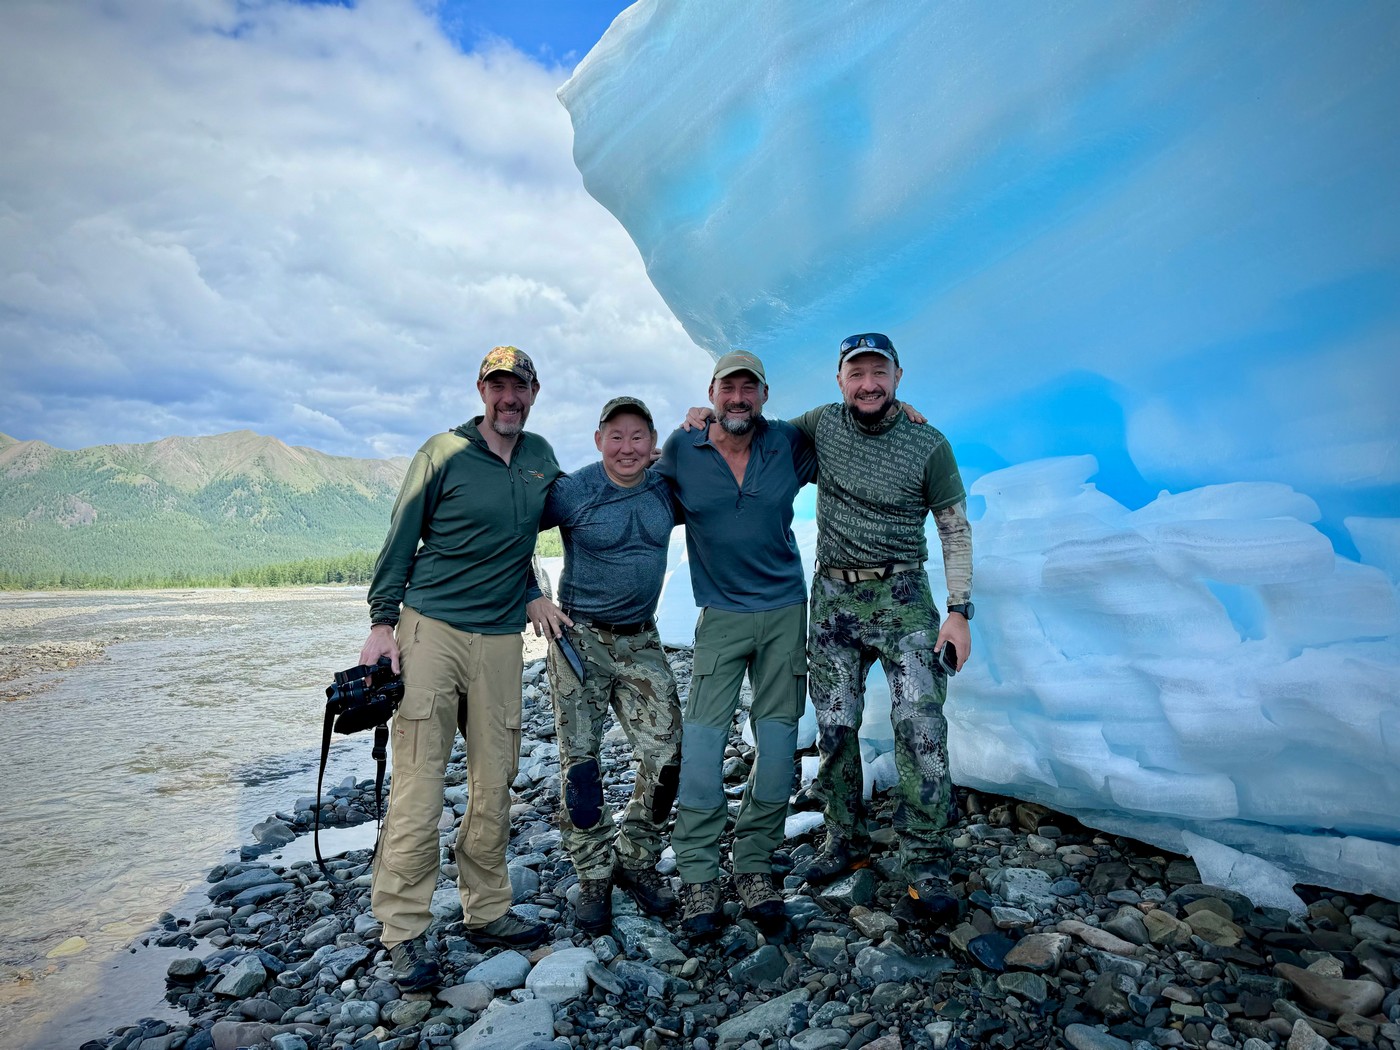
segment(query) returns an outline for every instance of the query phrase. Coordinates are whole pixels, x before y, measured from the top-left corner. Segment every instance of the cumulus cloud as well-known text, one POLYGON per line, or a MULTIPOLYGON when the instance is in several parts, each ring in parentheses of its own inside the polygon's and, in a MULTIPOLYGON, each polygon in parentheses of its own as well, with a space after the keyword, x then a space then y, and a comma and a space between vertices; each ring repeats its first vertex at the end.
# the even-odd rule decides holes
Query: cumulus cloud
POLYGON ((683 333, 648 282, 635 249, 616 222, 586 194, 571 161, 571 126, 554 93, 567 74, 498 43, 481 53, 462 53, 429 12, 411 0, 365 0, 353 7, 228 0, 60 4, 13 0, 0 8, 0 142, 0 360, 7 386, 0 431, 68 447, 246 428, 344 455, 410 454, 429 433, 454 425, 480 408, 473 386, 480 356, 495 343, 515 343, 536 357, 543 388, 531 422, 572 466, 590 457, 598 407, 624 389, 646 398, 661 421, 675 419, 704 392, 709 360, 683 333))

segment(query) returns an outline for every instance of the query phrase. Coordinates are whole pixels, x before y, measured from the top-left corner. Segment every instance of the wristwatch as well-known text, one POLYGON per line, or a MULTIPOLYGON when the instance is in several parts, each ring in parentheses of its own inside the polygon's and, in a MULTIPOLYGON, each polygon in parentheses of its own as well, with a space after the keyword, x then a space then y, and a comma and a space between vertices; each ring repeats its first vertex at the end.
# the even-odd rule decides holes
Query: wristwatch
POLYGON ((974 605, 971 601, 965 603, 948 605, 947 609, 948 613, 957 613, 961 615, 966 619, 970 621, 973 617, 974 613, 974 605))

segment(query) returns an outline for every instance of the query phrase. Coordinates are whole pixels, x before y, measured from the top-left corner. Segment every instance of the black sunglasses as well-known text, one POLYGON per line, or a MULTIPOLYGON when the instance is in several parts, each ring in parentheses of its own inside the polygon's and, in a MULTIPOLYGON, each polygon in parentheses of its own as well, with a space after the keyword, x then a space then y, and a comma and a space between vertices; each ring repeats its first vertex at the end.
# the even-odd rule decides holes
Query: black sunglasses
POLYGON ((896 348, 888 337, 879 333, 866 333, 846 338, 841 344, 840 351, 842 355, 863 347, 883 352, 894 353, 896 348))

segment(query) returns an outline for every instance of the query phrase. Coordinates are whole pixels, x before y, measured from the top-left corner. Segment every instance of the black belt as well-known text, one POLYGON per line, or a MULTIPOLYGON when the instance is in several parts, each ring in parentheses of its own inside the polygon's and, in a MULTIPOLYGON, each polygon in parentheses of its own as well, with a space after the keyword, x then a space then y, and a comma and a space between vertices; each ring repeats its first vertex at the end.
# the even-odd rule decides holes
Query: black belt
POLYGON ((897 573, 922 569, 923 562, 899 562, 871 568, 839 568, 817 564, 816 571, 830 578, 850 584, 861 582, 887 579, 897 573))
POLYGON ((575 624, 586 626, 598 631, 605 632, 620 636, 631 636, 655 629, 655 621, 650 619, 638 623, 615 624, 584 618, 571 614, 575 624))

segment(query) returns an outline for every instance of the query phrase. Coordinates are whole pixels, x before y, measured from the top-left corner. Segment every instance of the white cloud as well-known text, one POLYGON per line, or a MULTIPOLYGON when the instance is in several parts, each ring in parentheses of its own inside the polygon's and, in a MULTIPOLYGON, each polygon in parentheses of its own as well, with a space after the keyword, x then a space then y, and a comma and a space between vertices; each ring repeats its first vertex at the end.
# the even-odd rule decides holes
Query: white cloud
POLYGON ((586 195, 571 160, 572 130, 554 91, 565 76, 501 45, 485 54, 462 54, 412 0, 366 0, 355 7, 201 0, 197 3, 10 2, 0 8, 0 267, 0 360, 7 386, 0 431, 68 447, 247 428, 340 454, 409 454, 427 435, 458 423, 480 408, 473 386, 480 357, 495 343, 515 343, 536 357, 544 387, 530 424, 552 440, 567 466, 590 459, 597 408, 622 389, 646 396, 663 427, 702 396, 709 368, 648 283, 635 249, 612 217, 586 195))

